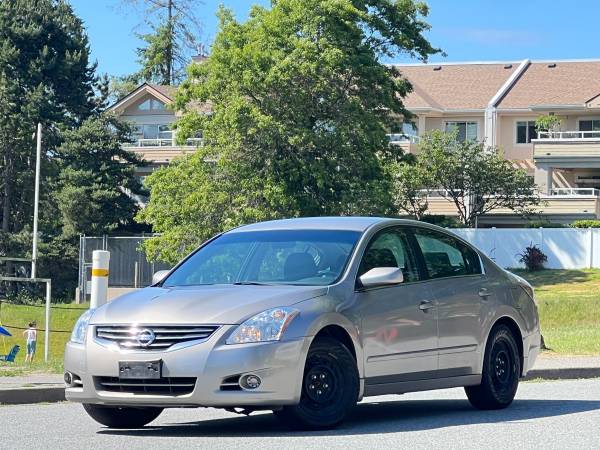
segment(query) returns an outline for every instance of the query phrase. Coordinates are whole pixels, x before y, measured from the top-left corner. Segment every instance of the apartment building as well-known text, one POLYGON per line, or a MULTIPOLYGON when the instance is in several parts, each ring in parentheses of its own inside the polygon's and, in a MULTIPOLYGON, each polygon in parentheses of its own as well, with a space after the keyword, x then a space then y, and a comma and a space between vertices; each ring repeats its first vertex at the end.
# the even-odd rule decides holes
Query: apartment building
MULTIPOLYGON (((416 115, 414 137, 402 144, 408 152, 418 152, 418 136, 432 129, 458 129, 459 139, 476 139, 485 141, 489 145, 498 146, 515 165, 524 169, 534 178, 544 201, 539 211, 547 221, 566 223, 579 219, 599 217, 600 173, 600 61, 525 61, 400 65, 395 67, 413 84, 413 91, 405 100, 406 107, 416 115), (539 115, 554 114, 562 119, 562 130, 537 134, 534 122, 539 115)), ((522 219, 507 210, 498 210, 481 219, 482 224, 513 225, 522 223, 522 219)), ((456 215, 455 207, 441 197, 430 197, 430 208, 432 213, 456 215)))
MULTIPOLYGON (((544 201, 539 210, 547 221, 567 223, 579 219, 600 217, 600 60, 570 61, 524 61, 396 65, 400 73, 412 83, 414 89, 403 102, 416 117, 414 127, 404 127, 401 133, 389 135, 390 140, 410 152, 417 152, 419 139, 423 133, 436 129, 447 130, 456 129, 460 139, 477 139, 500 148, 508 159, 534 177, 544 201), (545 114, 553 114, 562 118, 562 130, 537 134, 534 119, 545 114)), ((174 88, 145 83, 112 106, 110 110, 135 126, 135 143, 124 144, 148 162, 148 166, 137 170, 141 177, 181 155, 195 150, 203 142, 200 135, 178 145, 171 127, 178 114, 167 107, 173 100, 174 88)), ((508 210, 497 210, 481 219, 480 224, 515 225, 523 223, 523 219, 508 210)), ((441 197, 431 196, 429 204, 433 214, 456 215, 454 206, 441 197)))
POLYGON ((178 144, 172 126, 179 114, 167 106, 173 102, 176 88, 172 87, 145 83, 140 86, 110 107, 109 111, 117 115, 120 119, 133 125, 134 131, 133 142, 123 144, 128 150, 135 153, 147 162, 147 166, 137 168, 137 174, 142 178, 157 168, 168 164, 176 157, 193 151, 203 143, 200 135, 186 140, 184 144, 178 144))

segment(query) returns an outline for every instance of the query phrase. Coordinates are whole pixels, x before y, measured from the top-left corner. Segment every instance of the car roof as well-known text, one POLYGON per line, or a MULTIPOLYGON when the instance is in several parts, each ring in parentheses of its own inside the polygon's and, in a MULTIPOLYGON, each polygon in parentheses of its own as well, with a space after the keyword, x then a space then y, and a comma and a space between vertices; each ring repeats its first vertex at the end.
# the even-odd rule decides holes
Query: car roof
POLYGON ((342 230, 363 232, 373 225, 387 222, 392 223, 397 223, 416 224, 417 222, 411 220, 401 219, 394 219, 379 217, 362 217, 344 216, 342 217, 318 217, 296 218, 268 221, 242 226, 234 229, 228 232, 229 233, 252 231, 289 230, 307 229, 316 230, 342 230))

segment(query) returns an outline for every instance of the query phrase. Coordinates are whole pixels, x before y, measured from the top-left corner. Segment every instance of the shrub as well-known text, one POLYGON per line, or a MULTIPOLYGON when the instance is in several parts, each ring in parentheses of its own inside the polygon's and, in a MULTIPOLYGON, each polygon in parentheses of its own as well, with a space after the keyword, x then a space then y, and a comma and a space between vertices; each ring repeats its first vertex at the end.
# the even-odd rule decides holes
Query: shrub
POLYGON ((441 227, 448 228, 460 228, 463 226, 457 218, 451 216, 439 215, 431 215, 427 214, 422 217, 421 221, 432 224, 437 225, 441 227))
POLYGON ((564 224, 551 222, 543 220, 537 220, 535 221, 530 221, 525 224, 525 228, 563 228, 567 227, 564 224))
POLYGON ((519 262, 523 263, 528 271, 535 271, 540 270, 544 268, 544 263, 547 262, 547 257, 541 250, 537 245, 530 244, 523 252, 517 255, 520 257, 519 262))
POLYGON ((579 220, 572 222, 570 226, 574 228, 600 228, 600 220, 593 220, 590 219, 586 220, 579 220))

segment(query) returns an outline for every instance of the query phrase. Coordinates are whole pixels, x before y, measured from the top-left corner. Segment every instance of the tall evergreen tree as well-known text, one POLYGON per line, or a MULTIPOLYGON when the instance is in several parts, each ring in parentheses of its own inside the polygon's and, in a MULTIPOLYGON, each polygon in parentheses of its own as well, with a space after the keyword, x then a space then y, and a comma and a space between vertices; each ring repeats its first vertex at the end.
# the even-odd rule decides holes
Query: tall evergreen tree
POLYGON ((58 128, 77 125, 96 109, 94 89, 95 83, 94 73, 95 65, 89 63, 89 45, 80 19, 75 16, 70 5, 63 0, 12 0, 0 2, 0 186, 1 230, 5 233, 19 231, 31 221, 32 210, 35 146, 32 135, 39 121, 45 127, 43 165, 46 177, 54 168, 50 158, 57 141, 58 128))
POLYGON ((125 6, 133 7, 141 11, 145 18, 145 24, 150 30, 146 33, 137 33, 137 35, 145 44, 137 50, 140 69, 136 74, 121 78, 122 82, 134 80, 152 82, 167 85, 177 85, 183 78, 192 54, 198 52, 198 48, 200 29, 200 23, 196 12, 203 3, 198 0, 121 0, 125 6))

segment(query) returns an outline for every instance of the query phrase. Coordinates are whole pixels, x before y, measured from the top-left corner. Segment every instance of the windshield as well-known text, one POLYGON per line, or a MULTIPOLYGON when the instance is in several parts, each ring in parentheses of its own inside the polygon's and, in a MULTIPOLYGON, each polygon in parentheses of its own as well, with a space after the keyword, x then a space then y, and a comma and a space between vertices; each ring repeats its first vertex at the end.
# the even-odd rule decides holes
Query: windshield
POLYGON ((200 249, 190 257, 161 284, 166 287, 217 284, 282 284, 305 285, 325 285, 333 283, 340 277, 355 244, 361 233, 354 231, 322 230, 276 230, 272 231, 237 232, 224 234, 200 249))

